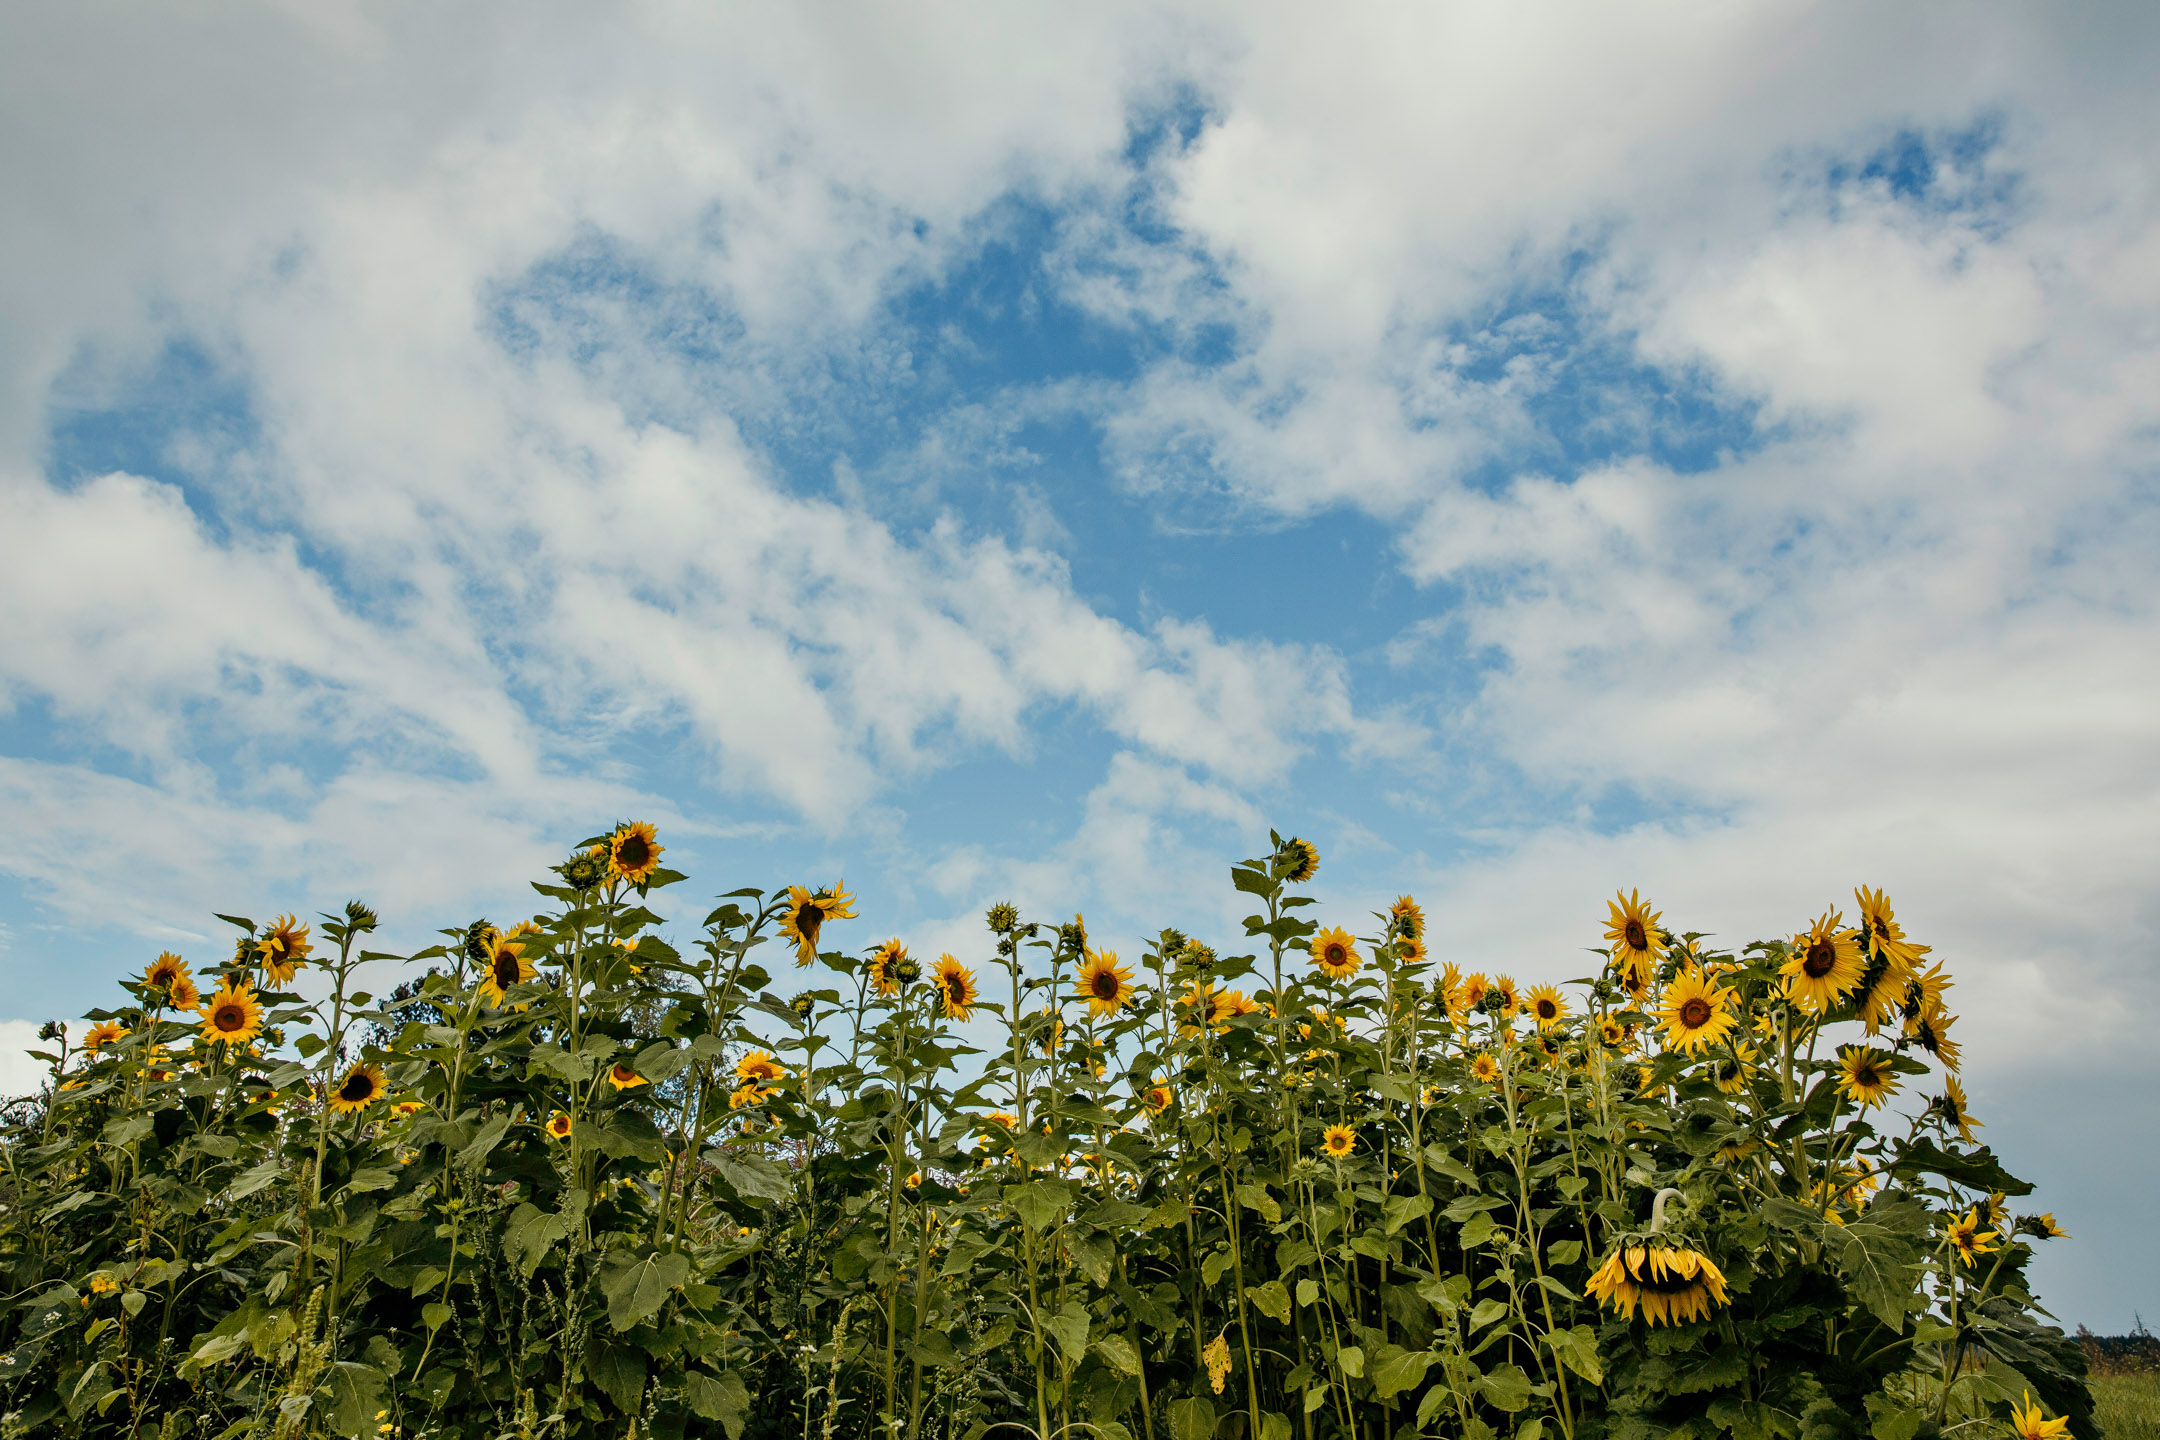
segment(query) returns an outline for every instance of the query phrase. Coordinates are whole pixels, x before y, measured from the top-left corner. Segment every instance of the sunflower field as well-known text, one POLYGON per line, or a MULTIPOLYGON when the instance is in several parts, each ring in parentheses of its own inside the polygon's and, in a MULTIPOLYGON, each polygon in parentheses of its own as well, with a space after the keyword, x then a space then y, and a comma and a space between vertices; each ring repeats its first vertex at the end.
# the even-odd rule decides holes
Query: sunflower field
POLYGON ((11 1437, 637 1437, 1180 1440, 1655 1440, 1925 1440, 1954 1434, 2097 1438, 2080 1345, 2043 1321, 2024 1277, 2034 1247, 2062 1234, 1983 1144, 1965 1107, 1946 974, 1874 890, 1783 936, 1723 952, 1626 893, 1611 904, 1585 979, 1530 988, 1441 954, 1408 896, 1359 919, 1316 914, 1313 845, 1279 837, 1228 876, 1253 911, 1236 938, 1163 931, 1138 954, 1102 949, 1083 924, 992 907, 978 952, 930 958, 866 934, 842 885, 728 893, 683 949, 662 939, 650 893, 678 882, 650 825, 628 823, 581 843, 537 890, 542 911, 514 924, 471 923, 410 958, 366 949, 378 919, 358 902, 309 924, 239 918, 230 954, 152 959, 112 1008, 46 1030, 50 1083, 9 1107, 0 1136, 0 1434, 11 1437))

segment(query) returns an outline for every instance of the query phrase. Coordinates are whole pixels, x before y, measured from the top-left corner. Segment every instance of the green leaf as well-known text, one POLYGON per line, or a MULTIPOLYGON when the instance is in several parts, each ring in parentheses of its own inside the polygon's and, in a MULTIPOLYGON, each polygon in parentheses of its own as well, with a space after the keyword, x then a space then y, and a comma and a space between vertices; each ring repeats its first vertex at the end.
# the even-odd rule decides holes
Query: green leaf
POLYGON ((1236 1194, 1241 1204, 1260 1213, 1269 1223, 1279 1223, 1282 1217, 1278 1204, 1262 1185, 1254 1183, 1245 1183, 1236 1186, 1236 1194))
POLYGON ((512 1123, 510 1115, 502 1115, 491 1121, 481 1129, 472 1142, 459 1152, 455 1162, 460 1168, 477 1169, 507 1133, 512 1123))
POLYGON ((740 1196, 783 1204, 792 1198, 794 1191, 793 1181, 789 1173, 773 1162, 761 1156, 733 1153, 719 1148, 705 1151, 705 1159, 740 1196))
POLYGON ((505 1257, 511 1260, 525 1277, 530 1278, 553 1245, 568 1238, 570 1226, 564 1216, 542 1211, 529 1203, 521 1203, 511 1214, 504 1231, 502 1244, 505 1257))
POLYGON ((1429 1214, 1433 1206, 1430 1197, 1425 1195, 1390 1196, 1383 1205, 1384 1232, 1392 1236, 1404 1226, 1429 1214))
POLYGON ((1530 1379, 1520 1367, 1512 1364, 1502 1364, 1476 1380, 1476 1387, 1495 1408, 1512 1413, 1525 1408, 1529 1403, 1532 1392, 1530 1379))
POLYGON ((1087 1312, 1075 1302, 1068 1301, 1059 1313, 1044 1315, 1043 1326, 1065 1356, 1067 1364, 1077 1365, 1087 1350, 1089 1325, 1087 1312))
POLYGON ((1140 1357, 1131 1342, 1121 1335, 1106 1335, 1095 1342, 1094 1348, 1115 1370, 1128 1376, 1137 1376, 1140 1372, 1140 1357))
POLYGON ((331 1427, 338 1435, 349 1437, 373 1436, 376 1432, 376 1412, 383 1407, 382 1398, 386 1380, 383 1372, 369 1365, 341 1360, 331 1367, 323 1387, 328 1393, 328 1414, 331 1427))
POLYGON ((1907 1179, 1920 1174, 1933 1174, 1970 1189, 1981 1191, 1998 1191, 2007 1196, 2022 1196, 2032 1193, 2033 1185, 2008 1173, 1986 1145, 1979 1146, 1969 1152, 1952 1152, 1941 1149, 1931 1140, 1923 1138, 1905 1142, 1898 1149, 1897 1157, 1888 1167, 1890 1174, 1907 1179))
POLYGON ((1239 891, 1265 897, 1275 894, 1281 885, 1264 872, 1233 866, 1231 873, 1234 887, 1239 891))
POLYGON ((611 1256, 609 1268, 602 1273, 602 1292, 607 1297, 609 1321, 618 1334, 657 1313, 670 1291, 688 1281, 691 1266, 686 1255, 671 1251, 637 1257, 620 1255, 611 1256))
POLYGON ((1045 1181, 1005 1187, 1004 1198, 1022 1222, 1038 1230, 1047 1228, 1057 1223, 1070 1201, 1070 1188, 1062 1181, 1045 1181))
POLYGON ((960 1364, 960 1357, 955 1351, 949 1336, 942 1331, 926 1329, 916 1337, 910 1347, 911 1358, 927 1366, 954 1368, 960 1364))
POLYGON ((1202 1275, 1205 1284, 1211 1287, 1219 1283, 1224 1273, 1231 1265, 1232 1255, 1226 1247, 1216 1250, 1202 1259, 1202 1275))
POLYGON ((1371 1377, 1378 1398, 1385 1401, 1422 1383, 1427 1369, 1439 1358, 1429 1350, 1409 1351, 1390 1345, 1376 1352, 1371 1377))
POLYGON ((1420 1400, 1416 1417, 1416 1426, 1421 1431, 1428 1425, 1441 1408, 1451 1397, 1453 1393, 1449 1385, 1437 1384, 1429 1389, 1420 1400))
POLYGON ((648 1367, 645 1352, 634 1345, 601 1341, 588 1349, 585 1369, 596 1384, 621 1411, 634 1415, 642 1410, 648 1367))
POLYGON ((1603 1384, 1602 1362, 1598 1351, 1595 1332, 1588 1325, 1579 1325, 1569 1329, 1554 1329, 1545 1336, 1546 1343, 1560 1361, 1592 1385, 1603 1384))
POLYGON ((685 1398, 691 1409, 703 1419, 720 1421, 730 1440, 738 1440, 747 1419, 751 1401, 745 1383, 735 1371, 725 1371, 717 1376, 693 1370, 685 1381, 685 1398))
POLYGON ((1261 1418, 1260 1440, 1291 1440, 1292 1426, 1288 1417, 1274 1411, 1264 1411, 1261 1418))
POLYGON ((1458 1234, 1459 1243, 1466 1249, 1483 1245, 1491 1238, 1497 1228, 1489 1212, 1481 1211, 1460 1227, 1458 1234))
POLYGON ((424 1323, 430 1332, 436 1330, 451 1318, 454 1313, 453 1308, 445 1303, 435 1302, 423 1306, 422 1315, 424 1323))
POLYGON ((1172 1402, 1168 1408, 1170 1432, 1173 1440, 1212 1440, 1216 1424, 1216 1416, 1212 1403, 1204 1397, 1195 1396, 1172 1402))
POLYGON ((1365 1371, 1365 1354, 1361 1347, 1354 1346, 1345 1346, 1338 1349, 1335 1361, 1344 1374, 1354 1377, 1362 1376, 1365 1371))
POLYGON ((1309 1307, 1315 1303, 1319 1294, 1319 1286, 1312 1278, 1299 1279, 1297 1290, 1297 1299, 1300 1307, 1309 1307))
POLYGON ((1280 1280, 1271 1280, 1259 1285, 1246 1287, 1246 1298, 1257 1308, 1277 1321, 1287 1323, 1290 1317, 1291 1308, 1290 1295, 1280 1280))
POLYGON ((1907 1306, 1915 1288, 1915 1249, 1909 1241, 1880 1225, 1858 1220, 1843 1226, 1825 1225, 1822 1233, 1837 1266, 1854 1293, 1885 1326, 1895 1332, 1903 1331, 1907 1306))

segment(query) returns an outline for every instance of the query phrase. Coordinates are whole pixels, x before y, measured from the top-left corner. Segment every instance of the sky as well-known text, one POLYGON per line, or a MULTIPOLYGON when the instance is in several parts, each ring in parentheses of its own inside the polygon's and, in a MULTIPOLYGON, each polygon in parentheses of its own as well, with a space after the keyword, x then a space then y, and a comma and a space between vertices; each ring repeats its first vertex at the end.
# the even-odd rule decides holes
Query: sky
POLYGON ((982 908, 1003 898, 1129 949, 1165 925, 1236 940, 1228 867, 1279 829, 1319 844, 1321 913, 1352 920, 1407 891, 1427 908, 1439 957, 1536 981, 1582 975, 1616 887, 1734 945, 1790 933, 1870 884, 1953 970, 1972 1111, 2071 1233, 2034 1265, 2044 1304, 2105 1333, 2160 1305, 2149 1199, 2160 1179, 2160 484, 2160 12, 2149 6, 1555 5, 424 6, 322 3, 10 8, 0 27, 0 969, 0 1082, 35 1080, 20 1051, 40 1021, 113 1000, 112 980, 166 947, 210 959, 230 943, 213 913, 312 915, 360 895, 383 912, 385 948, 419 948, 440 927, 530 912, 529 878, 617 819, 651 819, 687 881, 661 907, 683 928, 721 891, 845 879, 862 912, 846 939, 988 958, 982 908))

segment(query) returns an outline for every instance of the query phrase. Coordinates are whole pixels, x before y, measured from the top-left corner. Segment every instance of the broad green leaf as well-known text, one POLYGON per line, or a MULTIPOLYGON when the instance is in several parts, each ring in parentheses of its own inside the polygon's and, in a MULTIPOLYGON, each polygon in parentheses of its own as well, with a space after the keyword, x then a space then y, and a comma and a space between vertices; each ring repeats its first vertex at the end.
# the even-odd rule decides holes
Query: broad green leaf
POLYGON ((1379 1399, 1387 1400, 1422 1383, 1427 1369, 1439 1358, 1429 1350, 1409 1351, 1388 1345, 1375 1353, 1370 1376, 1379 1399))
POLYGON ((1280 1280, 1271 1280, 1259 1285, 1246 1287, 1246 1295, 1249 1302, 1276 1321, 1288 1323, 1291 1310, 1290 1295, 1280 1280))
POLYGON ((1241 1204, 1258 1212, 1271 1223, 1280 1223, 1281 1213, 1277 1203, 1264 1186, 1254 1183, 1244 1183, 1236 1187, 1236 1194, 1241 1204))
POLYGON ((1106 1335, 1095 1342, 1094 1348, 1113 1368, 1125 1375, 1131 1376, 1140 1374, 1140 1361, 1138 1353, 1128 1339, 1119 1335, 1106 1335))
POLYGON ((1598 1352, 1595 1333, 1588 1325, 1579 1325, 1570 1329, 1554 1329, 1545 1336, 1546 1343, 1562 1363, 1593 1385, 1603 1383, 1602 1362, 1598 1352))
POLYGON ((602 1292, 607 1297, 609 1321, 617 1333, 627 1330, 656 1313, 672 1290, 687 1281, 691 1267, 686 1255, 670 1251, 638 1257, 617 1254, 602 1274, 602 1292))
POLYGON ((1337 1350, 1336 1363, 1344 1374, 1354 1377, 1363 1376, 1365 1368, 1365 1353, 1359 1346, 1344 1346, 1337 1350))
POLYGON ((373 1436, 377 1430, 376 1412, 383 1407, 384 1374, 373 1366, 341 1360, 333 1365, 325 1376, 323 1388, 327 1391, 327 1412, 331 1427, 338 1435, 349 1437, 373 1436))
POLYGON ((1168 1408, 1170 1432, 1173 1440, 1212 1440, 1216 1425, 1216 1414, 1212 1403, 1204 1397, 1195 1396, 1172 1402, 1168 1408))
POLYGON ((791 1176, 775 1163, 761 1156, 735 1153, 722 1149, 713 1149, 705 1151, 704 1158, 737 1193, 746 1198, 785 1203, 793 1197, 794 1187, 791 1176))
POLYGON ((1060 1312, 1045 1315, 1043 1321, 1044 1328, 1062 1351, 1068 1364, 1077 1365, 1087 1349, 1089 1325, 1087 1312, 1076 1303, 1068 1301, 1060 1312))
POLYGON ((1512 1364, 1503 1364, 1488 1372, 1476 1382, 1476 1386, 1489 1402, 1497 1408, 1511 1413, 1525 1408, 1529 1403, 1532 1392, 1529 1377, 1520 1367, 1512 1364))
POLYGON ((1046 1229, 1058 1222, 1070 1200, 1070 1189, 1063 1181, 1036 1181, 1025 1184, 1005 1187, 1004 1197, 1022 1222, 1038 1230, 1046 1229))
POLYGON ((1384 1228, 1387 1234, 1394 1235, 1404 1226, 1427 1215, 1433 1209, 1429 1196, 1422 1195, 1390 1196, 1383 1205, 1384 1228))

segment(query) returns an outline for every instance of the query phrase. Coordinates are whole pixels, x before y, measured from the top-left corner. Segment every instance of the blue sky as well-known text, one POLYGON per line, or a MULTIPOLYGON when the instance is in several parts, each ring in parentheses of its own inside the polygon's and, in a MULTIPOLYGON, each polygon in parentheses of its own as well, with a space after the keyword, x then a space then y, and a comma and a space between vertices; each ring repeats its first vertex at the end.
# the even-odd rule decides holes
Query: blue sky
POLYGON ((1123 937, 1234 921, 1224 868, 1278 826, 1321 843, 1325 903, 1349 915, 1416 892, 1456 960, 1543 980, 1575 975, 1615 886, 1736 943, 1785 931, 1877 884, 1956 972, 1970 1094, 1992 1140, 2077 1235, 2036 1269, 2063 1318, 2120 1330, 2160 1285, 2142 1225, 2154 1174, 2153 951, 2160 938, 2160 511, 2153 486, 2160 319, 2151 16, 2136 7, 1929 17, 1849 7, 1371 10, 1349 18, 1258 6, 1145 9, 545 13, 532 25, 362 5, 106 19, 66 11, 9 17, 0 92, 11 134, 0 292, 0 699, 0 1040, 91 1005, 156 949, 217 946, 213 912, 317 911, 364 894, 411 945, 439 926, 522 910, 525 879, 619 816, 653 818, 699 896, 844 875, 863 900, 857 938, 980 952, 980 908, 1001 897, 1123 937))

